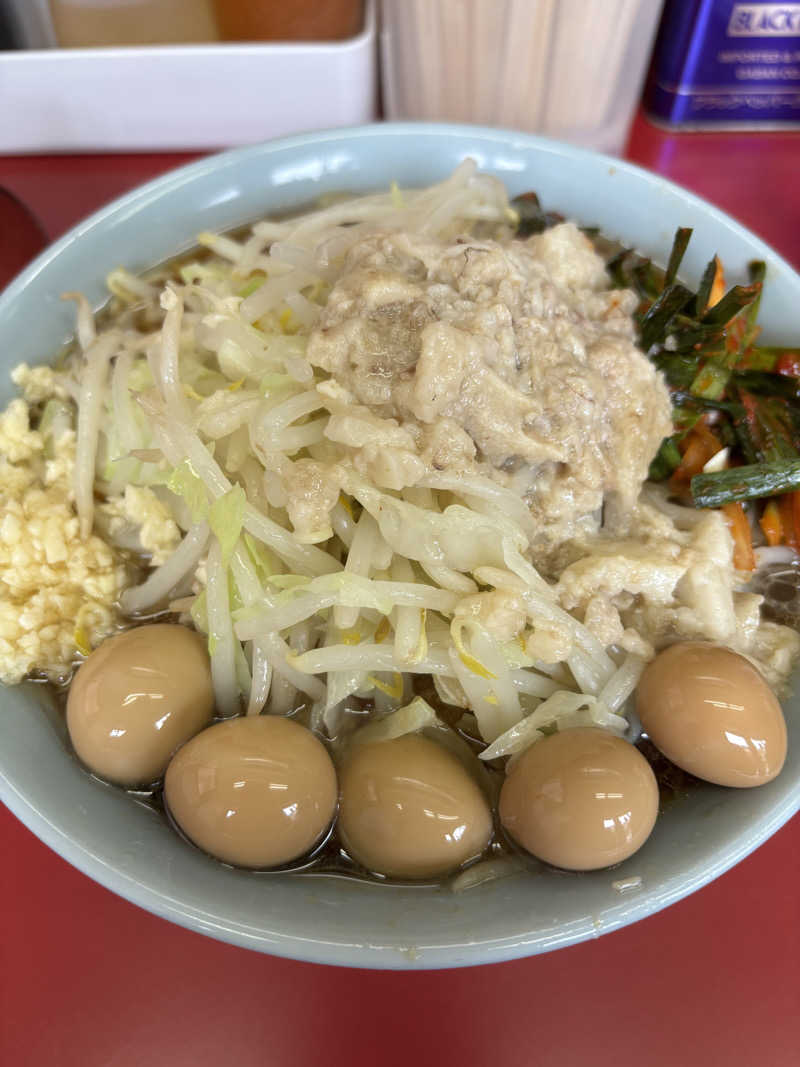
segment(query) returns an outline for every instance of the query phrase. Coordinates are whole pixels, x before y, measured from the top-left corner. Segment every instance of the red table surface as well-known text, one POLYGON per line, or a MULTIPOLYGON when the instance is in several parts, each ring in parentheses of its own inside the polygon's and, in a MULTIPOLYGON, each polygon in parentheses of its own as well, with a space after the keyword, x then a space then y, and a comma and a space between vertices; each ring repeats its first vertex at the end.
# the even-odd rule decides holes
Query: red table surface
MULTIPOLYGON (((110 1067, 236 1065, 332 1065, 487 1064, 613 1067, 710 1064, 798 1067, 800 1055, 800 818, 796 818, 747 860, 703 890, 657 915, 593 942, 527 960, 457 971, 402 973, 349 970, 291 962, 223 945, 149 915, 96 885, 53 854, 3 808, 0 812, 0 929, 0 1064, 17 1066, 110 1067)), ((627 156, 706 196, 761 235, 794 264, 800 266, 800 134, 666 134, 638 118, 627 156)), ((187 155, 0 157, 0 182, 27 202, 53 238, 91 210, 139 183, 193 158, 187 155)))

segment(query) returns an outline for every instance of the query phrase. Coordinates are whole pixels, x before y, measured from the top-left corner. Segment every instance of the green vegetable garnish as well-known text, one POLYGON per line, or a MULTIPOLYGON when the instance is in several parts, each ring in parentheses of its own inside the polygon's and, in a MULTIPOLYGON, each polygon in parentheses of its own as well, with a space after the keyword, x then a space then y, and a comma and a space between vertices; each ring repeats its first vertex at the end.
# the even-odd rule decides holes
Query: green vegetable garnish
POLYGON ((800 459, 745 465, 722 471, 696 475, 691 481, 691 491, 696 507, 715 508, 731 502, 767 497, 800 489, 800 459))

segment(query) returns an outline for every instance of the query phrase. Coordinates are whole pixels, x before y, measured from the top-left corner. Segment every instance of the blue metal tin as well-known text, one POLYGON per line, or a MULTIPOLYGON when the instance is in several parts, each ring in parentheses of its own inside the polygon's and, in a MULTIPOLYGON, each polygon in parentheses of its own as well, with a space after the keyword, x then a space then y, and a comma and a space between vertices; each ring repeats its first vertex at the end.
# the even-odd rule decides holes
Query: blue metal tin
POLYGON ((692 128, 800 126, 800 3, 740 3, 735 0, 667 0, 658 34, 644 101, 647 111, 656 121, 692 128))

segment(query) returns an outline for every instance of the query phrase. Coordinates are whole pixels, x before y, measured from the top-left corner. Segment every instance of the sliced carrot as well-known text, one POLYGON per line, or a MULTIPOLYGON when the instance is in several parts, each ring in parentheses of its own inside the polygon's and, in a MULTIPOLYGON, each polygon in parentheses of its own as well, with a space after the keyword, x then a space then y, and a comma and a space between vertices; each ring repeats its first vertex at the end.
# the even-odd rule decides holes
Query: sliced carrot
POLYGON ((681 463, 672 474, 671 481, 673 489, 679 489, 687 485, 694 475, 699 474, 709 459, 722 449, 722 444, 703 421, 697 423, 683 441, 681 446, 683 453, 681 463))
POLYGON ((734 543, 734 565, 738 570, 751 571, 755 569, 755 562, 750 525, 748 519, 741 502, 737 501, 723 505, 722 511, 730 529, 734 543))
POLYGON ((783 531, 783 543, 796 550, 798 549, 798 545, 797 528, 795 522, 795 503, 792 498, 797 494, 791 493, 780 495, 777 499, 783 531))
POLYGON ((777 500, 773 499, 768 502, 760 519, 759 524, 769 546, 774 547, 779 545, 783 542, 784 534, 783 521, 782 523, 780 508, 777 500))
POLYGON ((800 377, 800 352, 784 352, 779 358, 775 366, 775 372, 780 374, 789 376, 800 377))
POLYGON ((777 497, 783 530, 783 543, 800 552, 800 492, 790 492, 777 497))
POLYGON ((709 296, 707 309, 712 307, 720 301, 725 294, 725 276, 722 264, 718 256, 714 257, 716 268, 709 296))

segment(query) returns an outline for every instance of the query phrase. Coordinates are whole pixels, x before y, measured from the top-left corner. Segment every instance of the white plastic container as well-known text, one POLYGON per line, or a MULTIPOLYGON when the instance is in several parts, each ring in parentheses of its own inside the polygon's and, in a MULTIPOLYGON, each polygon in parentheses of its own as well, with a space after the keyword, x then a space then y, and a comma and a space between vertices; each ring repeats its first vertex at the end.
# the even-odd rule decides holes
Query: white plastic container
POLYGON ((337 42, 167 45, 115 48, 23 50, 0 52, 0 152, 141 150, 215 148, 252 143, 289 133, 363 123, 376 116, 375 0, 367 0, 364 27, 356 37, 337 42))
POLYGON ((529 130, 611 153, 621 153, 639 97, 663 0, 382 0, 381 54, 384 103, 388 118, 435 119, 476 122, 529 130))

